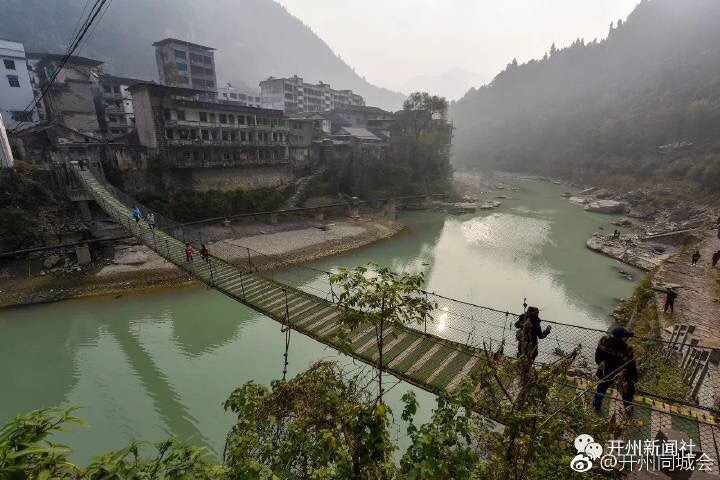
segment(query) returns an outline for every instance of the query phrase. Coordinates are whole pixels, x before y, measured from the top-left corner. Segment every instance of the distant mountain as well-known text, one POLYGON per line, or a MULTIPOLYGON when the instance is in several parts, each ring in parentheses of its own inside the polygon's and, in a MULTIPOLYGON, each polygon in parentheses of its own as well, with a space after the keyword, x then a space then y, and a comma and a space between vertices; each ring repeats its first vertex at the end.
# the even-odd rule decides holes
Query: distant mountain
MULTIPOLYGON (((364 96, 368 104, 392 110, 400 109, 404 95, 368 83, 333 52, 328 45, 282 6, 271 0, 115 0, 111 5, 80 54, 106 61, 106 71, 119 75, 151 79, 157 79, 152 42, 167 37, 174 37, 216 48, 218 81, 257 86, 259 81, 271 76, 299 75, 311 82, 321 80, 341 89, 351 89, 364 96)), ((10 38, 24 42, 27 51, 64 51, 84 7, 86 0, 0 0, 0 38, 10 38)))
POLYGON ((472 90, 452 105, 450 115, 456 128, 454 140, 454 163, 459 167, 512 169, 575 178, 616 178, 688 180, 720 192, 720 18, 720 3, 716 0, 642 0, 625 21, 612 25, 607 40, 589 42, 579 39, 566 48, 558 49, 553 46, 545 58, 519 65, 514 61, 487 86, 472 90), (678 149, 657 147, 677 142, 690 142, 695 145, 678 149))
POLYGON ((491 79, 491 75, 482 75, 459 67, 455 67, 438 76, 417 76, 403 83, 393 87, 407 94, 417 91, 423 91, 442 96, 450 100, 455 100, 461 97, 472 87, 478 88, 491 79))

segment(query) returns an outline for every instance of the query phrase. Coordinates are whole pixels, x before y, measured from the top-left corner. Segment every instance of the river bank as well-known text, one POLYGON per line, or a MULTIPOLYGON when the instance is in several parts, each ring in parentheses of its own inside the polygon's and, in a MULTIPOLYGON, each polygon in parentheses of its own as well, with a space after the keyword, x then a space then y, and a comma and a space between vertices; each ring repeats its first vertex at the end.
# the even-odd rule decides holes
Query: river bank
MULTIPOLYGON (((4 307, 46 303, 73 298, 81 298, 99 296, 116 296, 164 289, 190 287, 198 285, 186 272, 171 264, 148 248, 133 241, 116 245, 112 257, 86 266, 82 270, 55 268, 41 271, 38 275, 21 274, 19 266, 5 269, 0 276, 0 308, 4 307)), ((240 230, 222 226, 208 227, 206 237, 210 252, 221 250, 227 244, 243 254, 245 246, 267 255, 266 259, 275 267, 287 267, 350 251, 393 236, 402 231, 404 227, 400 222, 370 217, 350 220, 342 219, 326 223, 321 226, 306 222, 276 225, 254 225, 240 230)), ((243 258, 239 255, 228 260, 239 260, 243 258)))

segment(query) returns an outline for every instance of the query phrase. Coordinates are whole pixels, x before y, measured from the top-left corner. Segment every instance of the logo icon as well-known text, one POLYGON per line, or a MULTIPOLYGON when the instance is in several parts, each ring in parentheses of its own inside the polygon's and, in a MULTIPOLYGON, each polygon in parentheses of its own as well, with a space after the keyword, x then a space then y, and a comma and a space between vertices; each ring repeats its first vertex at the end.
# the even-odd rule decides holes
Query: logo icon
POLYGON ((573 471, 580 472, 587 472, 593 467, 593 460, 597 460, 602 456, 603 448, 600 444, 595 442, 592 436, 585 434, 581 434, 575 438, 574 444, 577 454, 571 461, 570 466, 573 471))

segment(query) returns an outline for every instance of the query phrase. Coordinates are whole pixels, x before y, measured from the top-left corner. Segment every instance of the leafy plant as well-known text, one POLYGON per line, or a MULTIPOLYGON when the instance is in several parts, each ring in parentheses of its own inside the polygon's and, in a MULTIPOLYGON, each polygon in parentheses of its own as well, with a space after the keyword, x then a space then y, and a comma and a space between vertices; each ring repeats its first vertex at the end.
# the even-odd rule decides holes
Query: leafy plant
POLYGON ((390 410, 382 404, 376 404, 374 396, 364 389, 359 377, 346 377, 335 363, 319 362, 288 382, 274 381, 270 388, 249 382, 233 392, 225 404, 225 409, 234 412, 238 418, 227 438, 224 458, 225 464, 237 478, 269 479, 274 478, 318 479, 391 479, 394 474, 394 466, 391 460, 394 447, 388 435, 390 410))
POLYGON ((383 388, 382 384, 383 346, 387 335, 397 335, 393 327, 416 323, 422 324, 437 305, 426 299, 421 290, 425 280, 424 274, 397 273, 386 267, 381 267, 373 263, 349 269, 344 268, 330 277, 331 284, 339 286, 338 304, 342 310, 341 322, 350 331, 354 331, 364 326, 372 326, 375 332, 378 355, 377 363, 379 399, 382 403, 383 388))

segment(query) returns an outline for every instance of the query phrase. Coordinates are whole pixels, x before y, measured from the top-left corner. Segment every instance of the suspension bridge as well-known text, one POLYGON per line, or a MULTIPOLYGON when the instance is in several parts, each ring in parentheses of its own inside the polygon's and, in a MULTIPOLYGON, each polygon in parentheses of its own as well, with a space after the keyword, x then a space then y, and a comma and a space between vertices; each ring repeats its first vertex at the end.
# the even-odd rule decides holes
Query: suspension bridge
MULTIPOLYGON (((77 177, 86 190, 111 218, 122 225, 142 243, 201 282, 283 325, 288 343, 290 330, 298 332, 377 368, 379 355, 375 327, 369 325, 352 332, 349 338, 340 337, 342 308, 337 304, 328 272, 303 267, 284 270, 272 267, 275 260, 249 248, 217 241, 207 246, 211 254, 206 260, 196 253, 189 261, 184 250, 186 241, 203 242, 202 233, 196 238, 188 238, 181 224, 156 214, 156 225, 153 229, 144 221, 136 222, 130 211, 138 203, 91 171, 74 169, 77 177)), ((515 334, 513 324, 518 315, 456 300, 427 292, 437 306, 429 322, 418 326, 393 326, 386 329, 383 339, 383 371, 431 393, 452 392, 467 378, 476 378, 484 360, 483 346, 507 345, 505 354, 514 355, 515 334)), ((683 432, 715 460, 720 458, 720 413, 717 409, 719 392, 716 351, 688 341, 687 329, 676 327, 669 341, 639 338, 642 353, 637 359, 641 377, 635 399, 636 415, 646 419, 646 438, 653 439, 658 431, 671 429, 683 432), (677 378, 674 388, 656 389, 669 365, 676 366, 677 378)), ((538 362, 550 362, 576 348, 580 351, 574 377, 567 380, 577 389, 592 389, 595 366, 593 356, 598 339, 607 332, 572 325, 554 323, 552 335, 540 344, 538 362)), ((620 395, 611 390, 608 395, 616 401, 620 395)))

